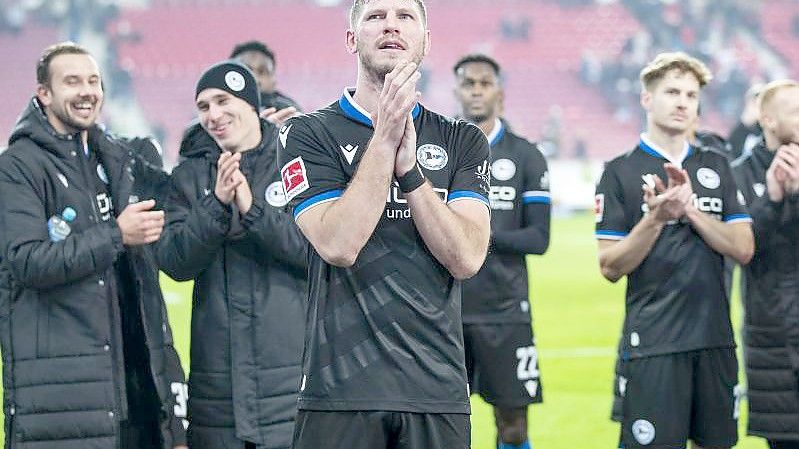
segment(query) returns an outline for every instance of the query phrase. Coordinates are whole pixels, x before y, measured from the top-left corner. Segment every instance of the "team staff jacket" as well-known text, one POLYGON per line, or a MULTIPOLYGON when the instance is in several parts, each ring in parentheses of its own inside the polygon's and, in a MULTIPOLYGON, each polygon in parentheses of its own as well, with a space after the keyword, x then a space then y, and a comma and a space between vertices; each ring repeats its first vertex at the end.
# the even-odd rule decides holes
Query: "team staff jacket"
POLYGON ((487 136, 491 147, 492 169, 492 178, 490 195, 492 236, 490 250, 483 267, 474 277, 463 282, 463 323, 529 323, 531 319, 528 298, 528 277, 525 254, 543 254, 549 245, 550 211, 549 173, 546 160, 537 146, 511 132, 501 120, 497 119, 492 132, 487 136))
MULTIPOLYGON (((627 275, 626 311, 621 344, 621 354, 624 359, 719 347, 735 347, 729 315, 729 302, 724 285, 724 257, 709 247, 688 222, 684 219, 666 225, 647 256, 635 270, 627 275)), ((664 182, 667 178, 663 166, 669 160, 654 145, 643 137, 635 149, 608 162, 597 187, 596 204, 596 235, 598 239, 622 240, 643 217, 646 209, 641 184, 654 182, 651 175, 658 175, 664 182)), ((694 203, 699 210, 727 223, 752 221, 738 192, 726 156, 708 148, 693 148, 687 145, 682 158, 672 162, 688 171, 695 198, 694 203)))
POLYGON ((173 426, 174 435, 168 431, 175 407, 167 371, 181 370, 167 365, 178 360, 175 355, 154 259, 146 247, 123 247, 121 232, 113 219, 128 203, 140 199, 140 183, 135 179, 137 160, 129 150, 94 126, 89 131, 89 147, 100 162, 96 171, 87 172, 79 135, 59 135, 49 124, 37 100, 33 99, 13 130, 8 150, 0 156, 0 339, 2 349, 6 448, 118 449, 119 422, 129 417, 124 365, 120 301, 137 299, 146 348, 137 348, 149 357, 149 368, 160 405, 160 422, 164 448, 185 442, 181 426, 173 426), (63 241, 51 241, 47 224, 49 218, 61 214, 68 206, 76 212, 69 235, 63 241), (92 176, 107 182, 107 192, 98 196, 92 176), (118 274, 115 265, 124 262, 128 272, 118 274))
POLYGON ((173 170, 166 210, 167 225, 157 247, 160 266, 171 278, 182 281, 194 279, 189 384, 189 442, 194 449, 218 447, 242 443, 224 440, 234 428, 236 438, 266 447, 288 447, 291 441, 300 378, 305 311, 304 284, 308 245, 292 220, 282 209, 285 204, 275 159, 276 129, 262 120, 263 139, 257 148, 242 153, 241 168, 252 190, 254 202, 250 211, 242 216, 234 205, 224 206, 214 194, 220 148, 198 124, 188 130, 181 145, 182 162, 173 170))
POLYGON ((733 168, 739 187, 746 199, 753 219, 756 249, 753 259, 743 268, 745 316, 744 337, 746 370, 748 383, 749 413, 748 433, 773 440, 799 440, 799 196, 793 195, 780 202, 771 202, 766 189, 766 173, 775 155, 761 141, 750 154, 734 161, 733 168))
MULTIPOLYGON (((309 307, 300 408, 307 410, 376 410, 427 413, 469 413, 461 314, 461 286, 427 249, 413 222, 407 202, 395 182, 385 194, 385 208, 377 227, 351 267, 345 268, 328 265, 312 248, 309 270, 309 307)), ((354 102, 351 91, 346 91, 339 101, 319 111, 289 120, 280 133, 279 157, 284 185, 295 219, 311 207, 342 197, 374 133, 368 112, 354 102)), ((426 178, 443 201, 476 201, 488 205, 490 175, 488 141, 475 125, 446 118, 417 105, 412 112, 417 134, 417 160, 426 178)))

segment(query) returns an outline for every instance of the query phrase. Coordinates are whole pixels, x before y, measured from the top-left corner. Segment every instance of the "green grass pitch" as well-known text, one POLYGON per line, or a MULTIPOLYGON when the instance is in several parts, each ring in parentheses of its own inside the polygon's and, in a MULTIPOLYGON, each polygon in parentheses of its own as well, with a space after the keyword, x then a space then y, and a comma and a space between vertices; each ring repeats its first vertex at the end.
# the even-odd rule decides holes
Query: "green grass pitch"
MULTIPOLYGON (((532 309, 545 399, 544 403, 531 407, 529 425, 532 442, 536 449, 611 449, 617 447, 619 427, 609 419, 612 390, 614 354, 623 316, 624 282, 613 285, 600 276, 596 259, 596 245, 593 235, 593 215, 581 214, 572 217, 553 219, 552 242, 547 255, 529 258, 532 309)), ((178 284, 163 276, 162 284, 167 300, 174 337, 185 367, 188 367, 191 283, 178 284)), ((472 447, 476 449, 490 449, 496 446, 492 409, 478 398, 473 397, 472 434, 472 447)), ((765 449, 766 445, 762 439, 745 436, 746 409, 743 405, 738 449, 765 449)), ((733 300, 734 324, 740 323, 740 302, 736 294, 733 300)))

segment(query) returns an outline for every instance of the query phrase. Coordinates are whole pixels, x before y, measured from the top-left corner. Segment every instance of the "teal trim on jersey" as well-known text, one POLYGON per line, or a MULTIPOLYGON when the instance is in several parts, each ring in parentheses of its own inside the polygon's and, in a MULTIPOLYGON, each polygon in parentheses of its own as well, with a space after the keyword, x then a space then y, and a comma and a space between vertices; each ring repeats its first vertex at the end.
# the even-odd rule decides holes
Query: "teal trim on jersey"
POLYGON ((507 443, 501 442, 498 445, 498 449, 532 449, 532 446, 529 441, 525 441, 519 445, 515 445, 507 443))
POLYGON ((551 200, 549 197, 539 196, 529 196, 528 198, 526 195, 523 199, 523 204, 527 205, 528 204, 551 204, 551 200))
MULTIPOLYGON (((343 94, 339 101, 339 105, 346 116, 351 119, 368 126, 373 127, 373 123, 370 117, 368 117, 360 111, 351 103, 346 94, 343 94)), ((421 107, 417 102, 412 111, 412 116, 414 120, 418 117, 421 112, 421 107)))
POLYGON ((318 204, 336 199, 342 196, 344 190, 336 189, 319 194, 309 198, 305 200, 299 204, 294 208, 294 213, 293 215, 295 219, 303 212, 309 208, 313 206, 318 204))
POLYGON ((492 140, 490 143, 490 147, 494 147, 503 137, 505 133, 505 128, 504 123, 503 124, 500 120, 500 128, 497 134, 492 140))
POLYGON ((548 192, 542 191, 529 191, 523 193, 523 204, 527 205, 528 204, 538 203, 539 204, 551 204, 551 196, 548 192))
MULTIPOLYGON (((642 140, 640 140, 639 143, 640 148, 645 152, 651 155, 661 159, 669 160, 669 159, 650 146, 642 140)), ((687 154, 686 155, 682 162, 686 160, 693 154, 694 150, 693 146, 689 145, 687 154)))
POLYGON ((448 195, 447 200, 448 203, 458 199, 468 198, 471 199, 475 199, 480 201, 487 205, 491 204, 486 197, 478 193, 470 191, 453 191, 448 195))
POLYGON ((625 232, 616 231, 604 230, 599 230, 594 233, 597 238, 603 238, 620 239, 625 237, 629 234, 625 232))
POLYGON ((726 222, 751 222, 752 220, 751 216, 747 214, 734 214, 726 216, 725 216, 723 221, 726 222))

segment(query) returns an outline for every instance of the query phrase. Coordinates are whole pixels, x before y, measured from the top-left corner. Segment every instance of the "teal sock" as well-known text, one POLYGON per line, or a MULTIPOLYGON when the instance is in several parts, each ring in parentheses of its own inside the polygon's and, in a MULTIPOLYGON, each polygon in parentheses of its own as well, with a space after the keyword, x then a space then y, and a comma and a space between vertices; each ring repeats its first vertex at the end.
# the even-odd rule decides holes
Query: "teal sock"
POLYGON ((501 443, 498 445, 498 449, 532 449, 532 446, 528 440, 519 445, 513 445, 506 443, 501 443))

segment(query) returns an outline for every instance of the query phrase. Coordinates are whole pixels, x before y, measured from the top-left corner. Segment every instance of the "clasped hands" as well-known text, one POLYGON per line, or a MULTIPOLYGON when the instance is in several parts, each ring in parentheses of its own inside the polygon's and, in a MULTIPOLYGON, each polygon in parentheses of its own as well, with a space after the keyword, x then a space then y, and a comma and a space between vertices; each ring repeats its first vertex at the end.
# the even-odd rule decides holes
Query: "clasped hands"
POLYGON ((780 146, 776 151, 773 160, 766 173, 766 181, 769 198, 775 202, 779 202, 783 200, 786 195, 793 195, 799 192, 799 144, 795 143, 788 143, 780 146))
POLYGON ((217 163, 217 175, 214 193, 217 199, 223 204, 229 205, 234 201, 241 214, 246 214, 251 208, 253 201, 252 191, 246 178, 240 169, 241 153, 232 153, 224 150, 221 154, 217 163))
POLYGON ((371 114, 375 132, 373 139, 382 144, 384 151, 391 151, 394 162, 394 174, 397 179, 406 174, 416 165, 416 149, 417 137, 412 115, 412 111, 422 95, 415 89, 421 76, 416 63, 408 61, 400 61, 391 72, 386 75, 382 90, 379 95, 377 108, 376 112, 371 114))
POLYGON ((643 192, 643 197, 649 213, 657 222, 662 223, 678 220, 685 216, 689 209, 694 207, 693 202, 693 192, 690 179, 686 170, 679 168, 673 164, 667 162, 664 166, 667 176, 667 184, 663 182, 658 175, 646 175, 645 182, 642 186, 643 192))

